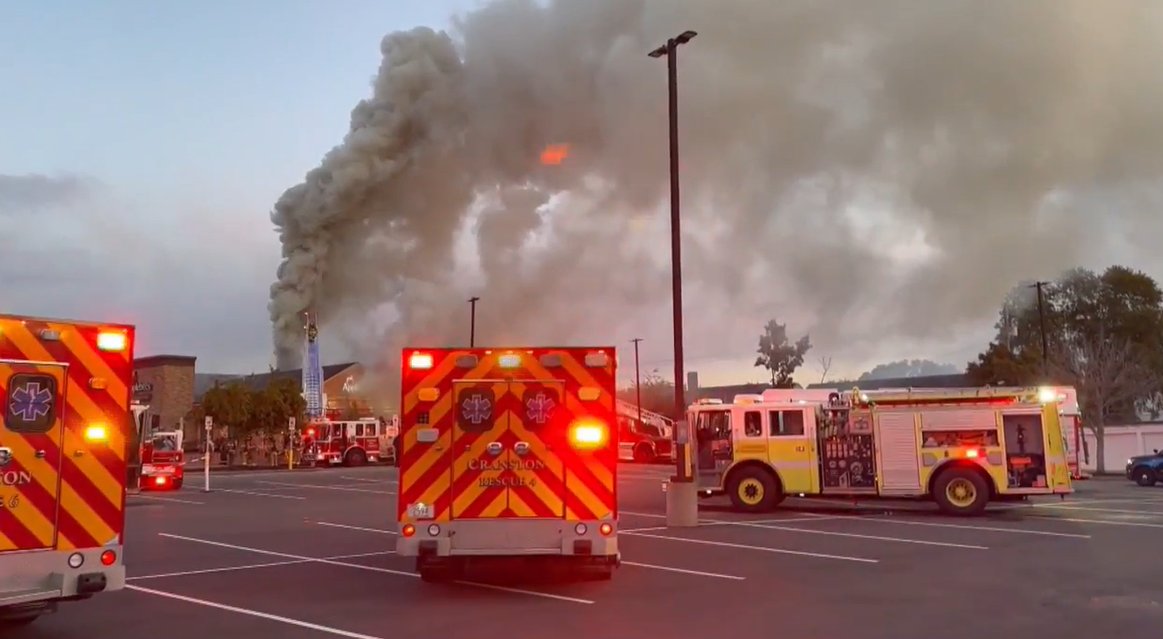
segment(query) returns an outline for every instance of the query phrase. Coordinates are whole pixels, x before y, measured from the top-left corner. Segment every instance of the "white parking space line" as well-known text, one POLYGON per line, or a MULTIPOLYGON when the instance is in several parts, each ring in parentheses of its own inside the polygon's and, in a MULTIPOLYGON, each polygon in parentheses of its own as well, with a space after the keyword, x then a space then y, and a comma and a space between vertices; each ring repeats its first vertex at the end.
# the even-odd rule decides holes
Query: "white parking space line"
POLYGON ((1163 517, 1163 511, 1104 508, 1093 506, 1055 505, 1050 505, 1036 505, 1035 507, 1052 510, 1083 511, 1123 514, 1130 514, 1145 518, 1158 518, 1163 517))
POLYGON ((316 521, 312 523, 319 525, 333 527, 337 528, 391 535, 398 535, 397 532, 384 529, 357 526, 330 522, 316 521))
POLYGON ((718 541, 677 537, 622 530, 622 534, 671 541, 742 549, 781 554, 866 563, 879 563, 878 559, 865 558, 800 551, 762 546, 758 546, 718 541))
POLYGON ((126 589, 161 597, 249 616, 260 618, 285 624, 314 630, 351 639, 381 639, 383 638, 343 630, 338 628, 317 624, 287 617, 215 602, 134 585, 126 584, 126 589))
MULTIPOLYGON (((282 561, 214 568, 183 571, 127 577, 126 581, 132 581, 165 578, 238 571, 309 563, 309 560, 289 560, 282 561)), ((332 560, 358 558, 394 554, 395 551, 379 551, 375 552, 338 555, 325 557, 321 559, 332 560)))
POLYGON ((219 489, 211 489, 215 492, 221 492, 268 498, 299 500, 305 500, 306 497, 295 495, 284 495, 268 493, 229 489, 217 488, 219 489))
POLYGON ((619 515, 628 515, 632 516, 649 518, 666 519, 666 514, 651 513, 639 512, 623 510, 619 510, 619 515))
POLYGON ((741 576, 722 574, 658 565, 622 560, 620 564, 649 569, 651 569, 706 577, 733 580, 745 580, 746 578, 741 576))
POLYGON ((1094 519, 1074 518, 1067 518, 1048 515, 1030 515, 1031 518, 1036 518, 1051 521, 1062 521, 1076 523, 1137 527, 1154 528, 1163 529, 1163 524, 1159 524, 1139 522, 1118 521, 1094 519))
POLYGON ((376 479, 347 476, 340 476, 341 479, 366 483, 394 485, 398 485, 397 481, 385 479, 376 479))
POLYGON ((837 519, 847 519, 862 522, 869 522, 887 524, 921 526, 968 530, 1047 536, 1068 538, 1091 539, 1091 535, 1038 530, 998 527, 954 524, 931 522, 922 522, 911 520, 880 518, 869 516, 850 515, 852 516, 838 516, 837 519))
POLYGON ((137 493, 130 496, 140 499, 153 500, 163 502, 169 502, 190 504, 197 505, 204 505, 204 502, 177 498, 165 497, 159 497, 137 493))
POLYGON ((357 492, 373 494, 385 494, 392 495, 397 494, 393 491, 377 490, 370 489, 328 485, 295 483, 289 482, 258 481, 255 483, 274 486, 282 486, 290 488, 322 489, 349 492, 357 492))
POLYGON ((985 546, 903 538, 871 535, 834 531, 798 528, 769 524, 745 522, 729 522, 731 526, 763 529, 790 532, 797 532, 818 535, 833 536, 912 544, 966 549, 987 550, 990 548, 985 546))
MULTIPOLYGON (((401 571, 340 561, 309 557, 197 538, 167 533, 157 533, 163 537, 187 541, 237 550, 286 558, 312 563, 317 563, 415 578, 419 577, 418 573, 401 571)), ((456 583, 468 585, 477 587, 575 603, 592 604, 594 601, 537 591, 519 589, 468 581, 457 581, 456 583)))

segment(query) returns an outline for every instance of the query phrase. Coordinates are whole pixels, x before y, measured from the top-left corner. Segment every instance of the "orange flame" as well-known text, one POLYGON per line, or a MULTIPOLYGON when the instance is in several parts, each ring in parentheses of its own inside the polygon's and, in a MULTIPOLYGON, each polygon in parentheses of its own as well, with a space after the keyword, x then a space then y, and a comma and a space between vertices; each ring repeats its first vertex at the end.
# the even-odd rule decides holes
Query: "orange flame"
POLYGON ((549 165, 558 165, 562 163, 564 159, 568 157, 569 151, 569 145, 565 144, 553 144, 547 146, 542 152, 540 157, 542 164, 549 165))

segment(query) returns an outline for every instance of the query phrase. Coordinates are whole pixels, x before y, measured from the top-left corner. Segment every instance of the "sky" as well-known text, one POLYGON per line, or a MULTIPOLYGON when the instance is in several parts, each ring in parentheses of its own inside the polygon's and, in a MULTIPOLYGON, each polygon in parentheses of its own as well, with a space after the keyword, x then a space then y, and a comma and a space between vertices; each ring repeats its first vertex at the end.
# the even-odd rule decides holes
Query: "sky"
MULTIPOLYGON (((629 220, 592 217, 655 249, 633 255, 664 276, 667 256, 665 202, 636 197, 657 187, 631 164, 647 144, 627 137, 649 120, 632 107, 660 107, 657 63, 613 61, 628 37, 654 39, 678 23, 706 25, 684 68, 684 169, 692 174, 684 251, 688 257, 686 369, 699 371, 702 385, 763 381, 764 371, 753 366, 756 338, 768 316, 784 318, 794 338, 808 331, 816 344, 797 379, 818 382, 821 356, 832 357, 831 377, 854 377, 880 363, 913 357, 964 365, 988 342, 1001 296, 1018 279, 1046 278, 1069 266, 1103 267, 1115 260, 1163 276, 1157 248, 1160 146, 1144 134, 1141 154, 1115 152, 1134 123, 1158 117, 1159 89, 1135 78, 1151 76, 1160 48, 1138 52, 1134 43, 1162 39, 1125 29, 1160 25, 1157 11, 1142 21, 1127 4, 1098 16, 1084 3, 1045 4, 1046 16, 1009 8, 969 29, 950 11, 914 12, 908 21, 847 10, 838 1, 803 7, 732 0, 721 5, 674 0, 562 0, 566 22, 531 18, 518 4, 466 27, 477 64, 463 68, 469 79, 494 78, 497 86, 468 83, 476 130, 514 128, 512 139, 550 125, 506 102, 514 95, 539 94, 560 108, 553 127, 600 132, 601 143, 577 135, 579 154, 610 187, 595 206, 631 211, 629 220), (622 86, 626 97, 603 95, 591 105, 560 82, 578 64, 602 86, 622 86), (606 60, 569 49, 574 33, 610 40, 606 60), (1153 178, 1147 187, 1104 182, 1121 162, 1140 164, 1126 179, 1153 178), (759 120, 767 114, 796 123, 775 134, 759 120), (498 59, 530 79, 503 84, 498 59), (952 114, 936 135, 918 128, 941 114, 952 114), (1007 156, 989 134, 1024 145, 1007 156), (1021 44, 997 46, 1011 24, 1021 44), (826 46, 837 33, 856 33, 842 46, 826 46), (955 50, 956 55, 925 55, 920 47, 955 50), (987 161, 1005 156, 1002 172, 987 161), (606 113, 597 124, 585 109, 606 113), (795 81, 799 95, 780 93, 795 81), (641 16, 618 13, 642 5, 641 16)), ((347 134, 360 99, 384 106, 381 90, 402 76, 377 78, 384 35, 421 25, 444 29, 453 14, 478 7, 468 0, 217 1, 194 3, 77 0, 0 5, 0 293, 4 312, 131 322, 138 326, 137 355, 195 354, 200 372, 261 372, 274 362, 269 302, 283 248, 270 214, 290 186, 317 185, 307 176, 347 134)), ((673 368, 668 281, 643 277, 655 288, 636 302, 576 313, 571 306, 546 307, 544 325, 594 314, 598 341, 618 345, 623 374, 633 371, 631 338, 642 337, 641 369, 671 377, 673 368)), ((324 361, 377 356, 368 331, 353 343, 351 314, 323 337, 324 361)), ((504 333, 506 299, 494 287, 482 305, 481 330, 504 333)), ((440 38, 416 34, 393 45, 405 53, 440 54, 440 38)), ((455 252, 476 259, 479 213, 456 235, 455 252)), ((350 280, 375 279, 375 261, 330 264, 350 280)), ((552 224, 554 232, 582 243, 612 240, 576 230, 578 218, 552 224)), ((424 294, 416 294, 401 326, 422 327, 424 294)), ((578 291, 578 301, 630 296, 630 288, 578 291)), ((577 262, 576 273, 600 280, 609 264, 577 262)), ((477 136, 492 146, 478 155, 502 163, 496 137, 477 136)), ((306 220, 302 203, 288 202, 286 219, 306 220)), ((330 211, 367 224, 369 211, 330 211)), ((481 170, 465 161, 459 168, 476 178, 481 170)))
POLYGON ((142 0, 63 1, 0 4, 0 152, 0 177, 43 176, 48 179, 0 214, 6 256, 0 259, 0 289, 5 291, 4 311, 57 317, 104 318, 138 324, 137 354, 195 354, 200 372, 264 371, 271 362, 271 332, 266 305, 280 249, 268 212, 282 191, 302 178, 344 136, 352 107, 365 96, 380 59, 379 42, 388 31, 420 25, 445 25, 452 13, 475 6, 470 0, 393 1, 343 0, 341 4, 303 0, 249 0, 245 2, 155 3, 142 0), (35 271, 21 258, 46 251, 67 252, 73 257, 35 271))

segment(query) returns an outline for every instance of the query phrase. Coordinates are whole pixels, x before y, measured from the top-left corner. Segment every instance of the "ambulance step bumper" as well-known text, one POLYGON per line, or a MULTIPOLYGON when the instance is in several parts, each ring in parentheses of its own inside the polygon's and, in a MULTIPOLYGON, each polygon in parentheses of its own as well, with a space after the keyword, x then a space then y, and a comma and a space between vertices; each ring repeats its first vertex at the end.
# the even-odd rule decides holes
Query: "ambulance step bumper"
POLYGON ((618 554, 617 529, 605 535, 600 532, 602 523, 614 524, 614 521, 586 522, 551 520, 479 521, 443 522, 426 526, 417 526, 413 537, 401 535, 396 539, 396 553, 401 556, 421 557, 554 556, 612 557, 618 554))

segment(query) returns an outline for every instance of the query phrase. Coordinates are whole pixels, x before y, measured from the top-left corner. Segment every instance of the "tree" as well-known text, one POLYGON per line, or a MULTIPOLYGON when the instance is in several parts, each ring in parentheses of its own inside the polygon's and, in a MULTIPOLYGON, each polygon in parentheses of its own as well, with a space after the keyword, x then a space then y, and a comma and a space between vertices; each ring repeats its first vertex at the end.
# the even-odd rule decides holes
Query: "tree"
MULTIPOLYGON (((642 408, 651 411, 664 415, 675 420, 674 409, 674 403, 675 388, 673 383, 659 375, 657 371, 652 371, 642 376, 641 391, 642 408)), ((637 400, 637 388, 632 384, 618 392, 619 399, 635 404, 637 400)))
POLYGON ((903 359, 898 361, 878 365, 860 376, 857 381, 865 381, 883 379, 904 378, 937 375, 952 375, 960 372, 956 365, 935 362, 930 360, 916 359, 911 360, 903 359))
POLYGON ((1104 437, 1107 420, 1113 418, 1123 421, 1133 417, 1126 414, 1127 410, 1134 411, 1139 401, 1157 393, 1160 386, 1160 376, 1152 367, 1148 356, 1128 339, 1108 338, 1100 323, 1098 332, 1080 339, 1064 353, 1055 354, 1056 365, 1061 367, 1061 372, 1077 390, 1083 421, 1095 434, 1097 472, 1105 473, 1105 452, 1104 437))
POLYGON ((818 361, 821 371, 821 375, 820 382, 821 384, 825 382, 832 363, 832 356, 821 356, 818 361))
POLYGON ((1100 275, 1085 269, 1074 269, 1042 287, 1048 349, 1043 353, 1036 289, 1026 282, 1014 288, 1003 302, 995 338, 966 370, 973 384, 1011 385, 1060 384, 1074 386, 1078 391, 1085 424, 1096 436, 1098 470, 1103 471, 1104 429, 1109 420, 1136 421, 1143 409, 1157 417, 1163 388, 1163 290, 1146 274, 1121 266, 1111 266, 1100 275))
POLYGON ((772 386, 776 388, 793 388, 792 375, 803 364, 806 353, 811 347, 809 335, 805 335, 793 344, 789 343, 786 326, 773 319, 766 323, 764 333, 759 337, 758 356, 754 365, 765 367, 770 372, 772 386))
POLYGON ((201 397, 201 414, 212 417, 216 426, 225 426, 231 429, 245 429, 249 423, 252 405, 251 391, 245 386, 239 383, 233 383, 226 385, 216 384, 201 397))

